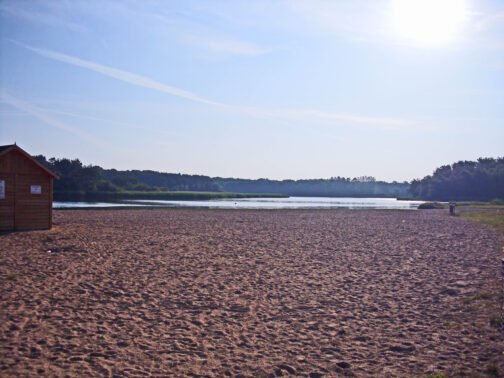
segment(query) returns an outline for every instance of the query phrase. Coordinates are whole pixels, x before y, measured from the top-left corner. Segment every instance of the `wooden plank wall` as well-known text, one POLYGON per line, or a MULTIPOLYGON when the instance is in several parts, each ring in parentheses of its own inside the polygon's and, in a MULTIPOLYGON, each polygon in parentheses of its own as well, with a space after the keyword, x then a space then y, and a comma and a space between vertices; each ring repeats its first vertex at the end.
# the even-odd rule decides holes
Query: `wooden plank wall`
POLYGON ((16 229, 25 229, 50 228, 48 203, 50 202, 49 194, 50 192, 50 185, 49 180, 46 175, 33 175, 19 174, 16 179, 16 193, 15 216, 15 221, 16 229), (41 194, 31 194, 30 189, 31 185, 41 185, 41 194))
POLYGON ((12 151, 4 155, 0 160, 0 180, 5 178, 6 184, 6 198, 0 201, 0 230, 46 229, 52 227, 52 178, 44 171, 29 159, 17 151, 12 151), (41 185, 41 194, 31 194, 30 189, 32 185, 41 185))

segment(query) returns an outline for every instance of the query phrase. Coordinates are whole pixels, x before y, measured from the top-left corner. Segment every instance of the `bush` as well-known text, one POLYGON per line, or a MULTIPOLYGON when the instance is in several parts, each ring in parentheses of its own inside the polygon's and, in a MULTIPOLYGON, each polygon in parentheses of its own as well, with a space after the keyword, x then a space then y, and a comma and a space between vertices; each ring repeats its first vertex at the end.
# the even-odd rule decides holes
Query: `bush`
POLYGON ((418 209, 443 209, 444 207, 445 206, 441 203, 437 202, 425 202, 427 203, 420 204, 418 207, 418 209))
POLYGON ((131 188, 132 191, 148 191, 152 192, 154 191, 158 191, 158 189, 149 185, 143 183, 140 183, 133 185, 131 188))
POLYGON ((105 180, 101 180, 97 185, 97 189, 98 191, 107 192, 116 192, 118 191, 118 187, 110 182, 105 180))

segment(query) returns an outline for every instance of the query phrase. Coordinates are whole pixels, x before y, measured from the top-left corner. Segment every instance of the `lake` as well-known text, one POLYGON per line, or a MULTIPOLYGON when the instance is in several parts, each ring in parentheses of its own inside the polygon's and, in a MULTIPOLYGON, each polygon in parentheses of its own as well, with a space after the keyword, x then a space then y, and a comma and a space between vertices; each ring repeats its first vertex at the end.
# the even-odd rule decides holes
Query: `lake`
POLYGON ((155 207, 188 208, 231 209, 416 209, 423 201, 400 201, 394 198, 343 198, 321 197, 291 197, 287 198, 255 198, 233 199, 224 199, 189 201, 177 200, 137 200, 125 201, 121 203, 113 203, 101 202, 97 203, 77 202, 53 202, 53 208, 88 208, 119 207, 155 207))

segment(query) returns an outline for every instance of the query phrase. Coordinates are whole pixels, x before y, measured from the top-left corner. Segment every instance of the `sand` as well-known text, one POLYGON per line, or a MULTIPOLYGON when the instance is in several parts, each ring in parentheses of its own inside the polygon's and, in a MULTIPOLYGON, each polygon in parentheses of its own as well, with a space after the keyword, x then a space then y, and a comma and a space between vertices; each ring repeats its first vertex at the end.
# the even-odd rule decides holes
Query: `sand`
POLYGON ((499 315, 500 261, 502 240, 491 230, 457 217, 440 216, 437 211, 235 211, 201 210, 92 210, 86 211, 55 211, 53 230, 12 233, 0 235, 0 376, 288 376, 419 376, 431 373, 456 374, 486 372, 496 368, 504 371, 504 337, 489 319, 499 315))

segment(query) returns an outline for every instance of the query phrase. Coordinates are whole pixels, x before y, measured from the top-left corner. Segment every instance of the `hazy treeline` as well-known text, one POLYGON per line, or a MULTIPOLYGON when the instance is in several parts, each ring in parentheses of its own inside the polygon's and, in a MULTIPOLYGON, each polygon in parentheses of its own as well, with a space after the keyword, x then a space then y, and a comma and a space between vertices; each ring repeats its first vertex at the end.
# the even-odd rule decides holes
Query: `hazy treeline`
POLYGON ((410 187, 410 192, 414 197, 428 200, 449 201, 474 200, 487 201, 495 199, 504 199, 504 157, 495 159, 491 158, 480 158, 476 161, 460 161, 450 165, 445 165, 438 168, 431 176, 427 176, 420 180, 412 180, 410 187))
POLYGON ((279 193, 294 196, 323 196, 354 197, 394 197, 407 195, 409 183, 405 182, 401 183, 395 182, 389 183, 382 181, 376 181, 373 177, 367 176, 356 178, 335 177, 328 179, 283 180, 281 181, 265 179, 252 180, 228 178, 215 178, 214 180, 223 191, 234 192, 267 193, 279 193))
POLYGON ((219 188, 210 177, 204 176, 162 173, 153 171, 118 171, 114 169, 107 170, 97 166, 87 165, 83 165, 79 159, 72 160, 64 158, 60 159, 54 158, 47 159, 42 155, 35 156, 33 157, 60 177, 54 181, 54 192, 84 191, 88 192, 149 191, 153 192, 162 190, 181 191, 219 191, 219 188))
POLYGON ((209 176, 165 173, 148 170, 142 170, 120 171, 113 169, 102 170, 102 178, 110 182, 119 187, 130 190, 154 190, 157 188, 163 188, 174 191, 220 191, 218 185, 209 176))
POLYGON ((104 169, 98 166, 84 165, 79 159, 53 158, 47 159, 42 155, 37 155, 36 159, 59 176, 54 182, 54 192, 61 198, 69 199, 76 197, 67 195, 72 192, 84 192, 88 193, 86 198, 91 198, 89 192, 110 193, 106 195, 100 194, 100 198, 116 198, 111 194, 125 191, 146 192, 179 191, 249 193, 265 193, 304 196, 342 196, 365 197, 371 196, 386 197, 406 196, 409 185, 406 181, 402 183, 377 181, 373 177, 367 176, 352 179, 340 177, 335 177, 328 179, 296 180, 284 180, 280 181, 265 179, 254 180, 227 178, 212 178, 207 176, 166 173, 147 170, 135 170, 121 171, 113 169, 104 169), (64 197, 61 193, 68 193, 64 197))
POLYGON ((101 181, 100 167, 96 166, 85 166, 77 159, 72 160, 64 158, 62 159, 51 158, 47 160, 44 155, 38 155, 33 158, 59 176, 59 178, 54 180, 53 187, 54 191, 77 191, 75 190, 91 191, 96 190, 101 181))
POLYGON ((53 158, 47 159, 41 154, 34 158, 47 167, 60 177, 54 181, 55 194, 76 192, 95 193, 116 193, 128 191, 143 192, 184 191, 207 192, 256 193, 284 194, 294 196, 402 197, 409 195, 419 199, 444 201, 457 200, 479 200, 486 201, 498 198, 504 199, 504 158, 481 158, 476 161, 460 161, 451 165, 445 165, 436 169, 432 175, 407 183, 377 181, 373 177, 367 176, 355 178, 333 177, 329 179, 287 180, 216 178, 212 178, 207 176, 165 173, 148 170, 136 170, 120 171, 113 169, 104 169, 98 166, 84 165, 79 159, 53 158))

